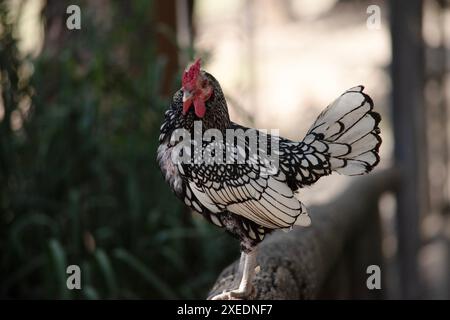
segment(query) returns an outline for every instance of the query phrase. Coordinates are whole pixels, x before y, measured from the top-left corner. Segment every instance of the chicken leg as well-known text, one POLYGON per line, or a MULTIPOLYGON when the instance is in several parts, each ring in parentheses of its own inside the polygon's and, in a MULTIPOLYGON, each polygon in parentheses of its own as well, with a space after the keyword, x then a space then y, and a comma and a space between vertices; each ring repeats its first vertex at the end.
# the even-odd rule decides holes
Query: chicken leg
POLYGON ((211 300, 222 300, 243 299, 247 298, 251 294, 252 290, 252 281, 255 274, 256 260, 256 256, 257 252, 256 248, 248 253, 242 252, 240 261, 238 274, 241 275, 241 280, 238 288, 234 290, 230 291, 226 291, 211 298, 211 300))

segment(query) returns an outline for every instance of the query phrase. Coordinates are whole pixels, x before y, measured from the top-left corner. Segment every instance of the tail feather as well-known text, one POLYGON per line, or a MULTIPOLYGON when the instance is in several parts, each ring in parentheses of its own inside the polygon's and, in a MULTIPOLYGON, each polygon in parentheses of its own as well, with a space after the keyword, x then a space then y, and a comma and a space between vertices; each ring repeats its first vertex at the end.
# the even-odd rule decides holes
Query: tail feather
POLYGON ((331 170, 347 175, 361 175, 369 172, 378 164, 379 160, 378 150, 381 143, 380 131, 378 125, 381 119, 380 115, 373 110, 373 102, 371 98, 363 92, 364 86, 358 86, 348 90, 337 99, 321 113, 309 131, 307 135, 312 134, 317 137, 328 146, 326 153, 328 153, 331 170))

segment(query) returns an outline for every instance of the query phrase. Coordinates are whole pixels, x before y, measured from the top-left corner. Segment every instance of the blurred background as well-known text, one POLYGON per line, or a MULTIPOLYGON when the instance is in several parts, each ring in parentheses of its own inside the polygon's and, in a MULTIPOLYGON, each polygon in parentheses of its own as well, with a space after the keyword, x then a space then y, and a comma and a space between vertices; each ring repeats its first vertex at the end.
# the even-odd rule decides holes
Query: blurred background
MULTIPOLYGON (((375 108, 382 116, 381 126, 383 141, 379 169, 395 166, 401 177, 397 193, 385 193, 376 204, 380 213, 383 287, 381 299, 420 298, 450 299, 450 174, 449 170, 450 32, 450 2, 442 0, 410 1, 292 0, 246 0, 212 1, 202 0, 128 1, 2 0, 0 6, 0 298, 91 299, 128 298, 204 298, 222 269, 238 257, 238 245, 235 240, 189 211, 177 200, 163 180, 155 161, 160 125, 171 96, 180 86, 180 76, 186 64, 196 57, 202 57, 205 68, 219 80, 226 94, 232 119, 249 126, 280 129, 281 135, 299 141, 321 110, 348 88, 362 83, 375 102, 375 108), (67 265, 80 265, 82 272, 82 290, 66 290, 67 265), (67 6, 77 4, 81 10, 81 29, 69 30, 67 6)), ((304 202, 309 205, 324 203, 336 196, 353 180, 336 174, 299 193, 304 202)))

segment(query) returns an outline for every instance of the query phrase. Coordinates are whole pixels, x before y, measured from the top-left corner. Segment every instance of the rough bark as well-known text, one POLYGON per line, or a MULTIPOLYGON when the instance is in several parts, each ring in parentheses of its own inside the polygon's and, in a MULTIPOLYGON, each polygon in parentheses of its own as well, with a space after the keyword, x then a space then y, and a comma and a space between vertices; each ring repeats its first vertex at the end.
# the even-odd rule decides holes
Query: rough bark
MULTIPOLYGON (((338 266, 342 267, 341 257, 348 256, 346 249, 358 247, 358 240, 368 242, 364 237, 366 230, 373 229, 373 225, 378 219, 378 199, 383 192, 394 189, 398 177, 394 169, 389 169, 358 179, 336 199, 325 205, 311 207, 309 211, 313 222, 311 226, 307 228, 296 227, 290 232, 277 231, 260 245, 257 259, 260 270, 253 281, 254 289, 250 299, 311 299, 323 296, 323 292, 325 283, 333 282, 333 276, 342 278, 342 273, 338 271, 338 266)), ((210 297, 225 290, 233 289, 237 286, 235 277, 239 261, 236 261, 222 272, 209 294, 210 297)), ((372 243, 368 250, 379 250, 379 245, 372 243)), ((373 241, 380 242, 375 235, 373 241)), ((326 297, 333 295, 327 292, 326 297)), ((348 288, 354 286, 347 283, 348 288)))

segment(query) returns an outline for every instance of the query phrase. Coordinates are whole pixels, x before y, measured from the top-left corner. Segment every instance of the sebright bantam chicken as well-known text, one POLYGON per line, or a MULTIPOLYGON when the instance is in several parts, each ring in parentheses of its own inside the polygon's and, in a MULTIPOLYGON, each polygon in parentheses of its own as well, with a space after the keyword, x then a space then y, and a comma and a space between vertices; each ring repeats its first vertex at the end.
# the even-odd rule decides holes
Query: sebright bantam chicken
POLYGON ((347 175, 361 175, 370 172, 379 162, 378 150, 381 143, 379 124, 381 118, 373 109, 373 103, 370 97, 363 92, 364 86, 357 86, 346 91, 321 113, 308 131, 304 139, 298 142, 234 123, 230 119, 225 98, 219 83, 212 75, 201 69, 201 63, 199 58, 186 69, 182 77, 182 88, 175 93, 160 130, 159 145, 157 159, 165 179, 178 197, 190 208, 200 214, 210 222, 225 230, 240 241, 241 253, 239 272, 241 280, 238 288, 218 295, 212 299, 242 299, 248 297, 253 289, 251 283, 255 273, 257 246, 274 229, 291 229, 294 225, 307 226, 312 223, 305 207, 294 195, 298 189, 312 184, 322 177, 335 172, 347 175))

